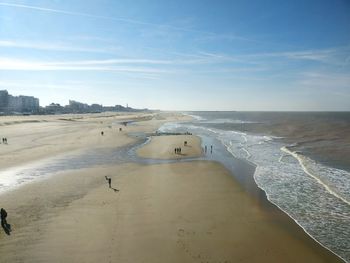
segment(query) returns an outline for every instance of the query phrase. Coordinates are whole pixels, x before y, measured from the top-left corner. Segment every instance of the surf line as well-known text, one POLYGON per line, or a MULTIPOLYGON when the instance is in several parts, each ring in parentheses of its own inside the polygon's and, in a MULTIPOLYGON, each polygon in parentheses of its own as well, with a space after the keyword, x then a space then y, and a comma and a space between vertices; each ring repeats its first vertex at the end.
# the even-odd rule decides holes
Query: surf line
POLYGON ((280 149, 280 150, 292 156, 296 159, 297 159, 304 172, 313 178, 321 185, 331 194, 337 198, 350 205, 350 202, 344 198, 340 196, 336 193, 328 186, 321 180, 317 177, 308 171, 306 167, 301 159, 298 155, 297 153, 291 151, 285 146, 281 148, 280 149))
POLYGON ((248 159, 252 156, 251 155, 248 150, 243 147, 243 146, 242 144, 241 150, 242 150, 248 155, 244 158, 248 159))
MULTIPOLYGON (((284 162, 281 160, 287 155, 282 154, 279 159, 278 162, 283 164, 284 162)), ((283 151, 282 148, 281 150, 283 151)))

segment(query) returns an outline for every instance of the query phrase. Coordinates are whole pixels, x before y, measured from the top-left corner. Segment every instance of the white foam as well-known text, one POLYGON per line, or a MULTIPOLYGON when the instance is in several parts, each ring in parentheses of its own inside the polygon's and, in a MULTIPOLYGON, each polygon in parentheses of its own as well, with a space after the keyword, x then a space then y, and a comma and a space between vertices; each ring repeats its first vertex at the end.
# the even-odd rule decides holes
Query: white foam
MULTIPOLYGON (((270 202, 274 204, 282 211, 286 214, 298 225, 304 230, 304 232, 319 244, 326 249, 332 253, 336 255, 346 262, 350 262, 343 257, 342 256, 335 253, 329 248, 323 244, 308 231, 296 218, 294 218, 292 214, 283 208, 277 203, 274 202, 273 198, 271 198, 271 195, 264 190, 264 188, 259 185, 257 186, 266 193, 266 197, 270 202)), ((258 172, 259 166, 256 167, 256 172, 254 176, 255 179, 255 175, 259 173, 258 172)), ((346 220, 350 219, 348 218, 350 217, 345 217, 346 220)))
POLYGON ((247 154, 246 159, 249 159, 251 156, 250 152, 246 149, 243 147, 242 146, 242 150, 247 154))
POLYGON ((214 119, 212 120, 204 119, 200 121, 202 122, 200 123, 213 124, 240 124, 251 123, 255 123, 257 122, 247 121, 238 120, 228 119, 214 119))
POLYGON ((314 174, 309 171, 306 166, 304 162, 303 157, 299 154, 295 152, 290 151, 287 147, 282 147, 281 150, 286 153, 291 155, 292 156, 296 159, 297 159, 304 172, 310 176, 314 179, 331 194, 349 205, 350 205, 350 201, 344 198, 340 195, 334 190, 330 187, 318 177, 314 174))
POLYGON ((184 114, 193 118, 198 121, 202 121, 206 120, 206 119, 202 117, 197 115, 184 113, 184 114))

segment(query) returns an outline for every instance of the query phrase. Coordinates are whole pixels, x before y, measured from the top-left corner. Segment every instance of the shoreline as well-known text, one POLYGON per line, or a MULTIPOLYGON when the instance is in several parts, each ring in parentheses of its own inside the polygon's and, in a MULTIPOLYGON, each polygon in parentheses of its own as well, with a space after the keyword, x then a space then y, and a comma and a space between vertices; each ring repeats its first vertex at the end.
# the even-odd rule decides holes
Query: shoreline
MULTIPOLYGON (((305 236, 318 245, 339 259, 343 262, 348 262, 341 256, 324 245, 319 241, 312 235, 293 217, 289 213, 283 209, 277 204, 270 200, 270 198, 267 194, 264 189, 259 186, 255 178, 255 173, 258 165, 251 161, 246 159, 241 159, 230 152, 231 157, 234 157, 238 162, 243 163, 253 168, 254 171, 249 171, 250 184, 246 179, 241 180, 242 175, 237 177, 237 173, 233 173, 232 167, 225 165, 225 161, 215 160, 220 163, 230 170, 232 174, 240 183, 250 195, 262 202, 264 207, 269 210, 276 210, 280 213, 284 215, 286 219, 286 221, 290 221, 290 223, 295 225, 297 229, 301 230, 305 236), (252 182, 256 189, 256 190, 250 188, 246 185, 252 185, 252 182), (261 199, 263 196, 263 200, 261 199)), ((202 136, 206 137, 207 135, 202 134, 202 136)), ((196 116, 191 116, 197 119, 196 116)), ((226 146, 222 146, 226 149, 227 151, 226 146)), ((218 139, 218 142, 222 143, 218 139)))
MULTIPOLYGON (((344 259, 328 248, 323 245, 319 242, 311 235, 292 217, 285 211, 276 204, 270 201, 266 193, 263 189, 259 187, 255 180, 254 176, 256 169, 258 165, 248 160, 243 160, 239 159, 239 161, 245 162, 249 165, 255 169, 251 176, 253 182, 257 190, 264 195, 265 201, 270 207, 267 212, 271 212, 270 210, 271 208, 276 211, 282 215, 282 221, 285 222, 280 222, 283 226, 290 225, 286 228, 293 231, 289 231, 292 235, 295 234, 294 230, 297 229, 301 231, 301 236, 305 235, 305 239, 311 241, 312 246, 318 247, 319 245, 321 250, 325 250, 327 255, 329 253, 338 259, 342 262, 346 262, 344 259), (286 218, 287 219, 283 219, 283 217, 286 218)), ((218 161, 214 161, 221 166, 225 167, 224 163, 218 161)), ((262 201, 256 196, 252 195, 257 201, 262 201)), ((230 173, 233 178, 236 178, 231 170, 230 173)), ((152 139, 147 141, 148 144, 152 143, 152 139)), ((211 160, 203 160, 207 162, 211 160)), ((239 186, 242 187, 242 185, 239 186)), ((155 142, 158 143, 160 142, 155 142)))
MULTIPOLYGON (((286 211, 279 206, 277 204, 270 200, 268 195, 257 183, 254 178, 256 169, 259 166, 253 162, 248 160, 240 159, 238 157, 234 157, 236 158, 240 161, 241 161, 254 168, 254 172, 250 175, 255 186, 259 193, 258 194, 254 193, 253 193, 243 186, 248 193, 253 197, 261 202, 261 201, 265 204, 261 205, 266 209, 271 210, 271 209, 276 210, 282 214, 286 217, 286 221, 284 225, 288 224, 288 221, 291 221, 291 224, 295 224, 297 228, 301 228, 300 229, 306 236, 319 245, 324 249, 333 255, 341 260, 341 262, 347 262, 346 260, 326 246, 321 243, 314 237, 309 233, 307 231, 301 224, 286 211), (265 201, 261 200, 261 199, 262 194, 264 196, 265 200, 265 201)), ((225 166, 222 162, 218 161, 217 162, 219 163, 224 166, 225 166)), ((231 171, 232 176, 234 176, 232 173, 231 171)))
MULTIPOLYGON (((286 218, 282 225, 285 227, 286 224, 291 224, 288 229, 297 227, 296 228, 300 229, 303 234, 306 234, 306 239, 310 239, 311 241, 317 243, 315 244, 316 248, 319 244, 321 247, 321 249, 323 249, 332 255, 338 258, 342 262, 347 262, 343 258, 319 242, 300 225, 297 220, 296 220, 290 215, 280 207, 276 204, 272 202, 269 198, 267 194, 263 189, 259 187, 255 180, 254 176, 256 169, 259 166, 253 162, 246 160, 239 159, 239 161, 244 162, 248 165, 254 168, 254 172, 250 175, 255 186, 258 191, 264 195, 265 201, 261 200, 261 195, 257 196, 255 195, 251 195, 255 198, 260 202, 262 201, 267 204, 271 207, 268 210, 273 209, 277 211, 282 214, 282 216, 286 218), (292 226, 295 225, 295 227, 292 226)), ((149 137, 149 139, 144 147, 145 148, 146 148, 148 144, 152 143, 152 137, 149 137)), ((224 167, 224 163, 220 162, 221 161, 216 161, 218 164, 224 167)), ((141 156, 145 157, 148 155, 144 154, 141 154, 141 156)), ((234 173, 233 175, 231 170, 231 175, 235 178, 234 173)), ((168 156, 169 159, 171 159, 171 156, 168 156)), ((211 160, 204 160, 206 162, 211 160)), ((196 156, 200 158, 200 155, 196 156)), ((158 143, 160 142, 155 142, 158 143)))
MULTIPOLYGON (((258 194, 248 190, 247 188, 243 186, 248 193, 255 198, 260 200, 261 202, 261 195, 262 193, 265 199, 265 204, 262 206, 267 206, 271 207, 267 209, 276 209, 287 217, 287 220, 290 220, 297 225, 297 227, 301 229, 306 235, 323 248, 335 256, 342 260, 342 262, 349 262, 332 250, 324 245, 320 242, 313 236, 293 217, 286 211, 283 209, 277 204, 270 200, 270 198, 263 188, 260 187, 257 183, 255 177, 255 172, 259 165, 258 165, 251 161, 247 159, 241 159, 233 154, 231 153, 233 156, 235 158, 240 162, 246 163, 247 165, 252 167, 255 170, 249 175, 253 181, 250 182, 254 184, 256 188, 261 194, 258 193, 258 194)), ((224 166, 226 165, 220 161, 216 161, 219 163, 224 166)), ((234 176, 233 172, 231 171, 232 176, 234 176)), ((289 146, 284 146, 287 147, 289 146)))
MULTIPOLYGON (((103 182, 101 183, 98 178, 99 178, 99 174, 102 175, 107 172, 107 176, 110 172, 117 171, 123 171, 130 176, 131 176, 129 179, 129 177, 125 175, 122 175, 122 177, 117 177, 112 181, 117 180, 118 184, 121 183, 120 179, 123 183, 124 181, 124 186, 128 186, 127 190, 125 190, 121 189, 121 192, 117 194, 113 197, 113 201, 115 196, 116 200, 115 198, 115 202, 118 202, 119 205, 124 207, 124 209, 130 209, 132 208, 127 205, 127 201, 126 203, 120 203, 118 198, 122 198, 120 196, 124 196, 123 198, 125 198, 124 194, 124 191, 135 191, 132 189, 130 189, 130 185, 128 184, 133 184, 138 183, 137 181, 142 178, 140 176, 139 178, 139 173, 144 174, 142 173, 146 173, 147 176, 146 177, 142 177, 143 179, 141 180, 146 180, 149 176, 150 180, 151 181, 144 181, 148 183, 144 186, 140 185, 138 189, 139 189, 140 192, 136 191, 133 195, 130 195, 130 200, 129 199, 125 199, 125 201, 127 200, 131 201, 132 202, 137 202, 137 205, 140 201, 141 202, 140 205, 142 205, 138 208, 143 209, 144 209, 142 204, 147 204, 147 200, 149 200, 146 198, 151 198, 152 201, 153 199, 152 203, 155 202, 154 205, 158 203, 162 199, 158 199, 157 194, 155 197, 154 194, 155 194, 153 191, 148 191, 146 186, 148 185, 150 187, 155 190, 158 188, 153 188, 157 185, 153 183, 155 183, 158 182, 153 180, 156 178, 160 179, 163 177, 159 177, 159 173, 158 175, 156 174, 160 172, 158 171, 163 171, 163 173, 167 174, 171 177, 168 178, 174 178, 171 180, 175 180, 174 183, 176 182, 176 185, 181 188, 185 186, 184 183, 186 183, 182 180, 184 180, 182 176, 177 175, 177 173, 182 174, 184 175, 188 173, 187 172, 190 174, 194 173, 192 177, 194 181, 192 182, 196 182, 197 185, 200 181, 198 181, 197 177, 201 175, 201 172, 199 171, 205 172, 211 171, 213 172, 218 171, 220 170, 221 172, 220 173, 224 172, 223 168, 224 166, 220 163, 214 165, 208 160, 197 161, 181 162, 183 161, 178 162, 159 164, 153 164, 149 165, 141 164, 131 164, 119 165, 115 166, 107 165, 98 166, 90 168, 83 169, 72 171, 65 171, 61 178, 61 176, 54 176, 54 177, 47 180, 48 181, 45 180, 41 182, 34 182, 31 184, 22 187, 25 187, 22 189, 34 189, 34 190, 30 190, 29 193, 36 194, 35 191, 34 191, 38 185, 39 186, 43 188, 39 188, 41 189, 45 192, 46 191, 51 197, 52 195, 52 194, 48 188, 47 189, 46 184, 53 185, 51 184, 55 185, 54 181, 55 182, 62 184, 62 187, 58 187, 60 188, 53 190, 56 191, 58 195, 62 194, 60 189, 65 189, 64 191, 67 193, 68 199, 73 197, 74 200, 72 201, 68 201, 67 205, 68 205, 66 209, 64 205, 63 207, 58 209, 57 211, 58 211, 59 218, 53 218, 48 221, 53 220, 58 222, 56 223, 63 226, 65 221, 63 220, 67 220, 67 217, 65 216, 67 213, 75 216, 78 216, 78 214, 76 214, 76 211, 80 211, 83 207, 87 206, 89 207, 92 205, 88 202, 92 202, 94 205, 96 200, 92 197, 94 196, 100 200, 100 198, 104 198, 107 197, 103 186, 103 182), (73 194, 71 192, 74 188, 74 183, 75 184, 79 183, 79 181, 80 180, 83 179, 84 184, 85 184, 85 180, 88 185, 85 187, 87 187, 85 190, 83 189, 82 188, 83 192, 86 191, 86 193, 81 195, 81 196, 75 194, 74 193, 72 197, 69 197, 70 196, 73 194), (84 203, 84 206, 78 205, 82 202, 78 200, 83 200, 86 198, 91 201, 84 203), (84 173, 89 174, 91 177, 91 183, 88 183, 90 179, 88 179, 85 174, 85 177, 81 177, 84 173), (140 196, 141 199, 133 199, 135 194, 135 196, 140 196), (74 179, 70 179, 69 174, 75 175, 72 178, 74 179), (200 167, 209 167, 207 168, 203 168, 201 171, 199 168, 200 167), (197 166, 198 166, 198 171, 195 171, 197 170, 193 168, 197 166), (179 170, 175 167, 183 167, 183 168, 179 170), (68 186, 71 184, 69 183, 70 181, 73 185, 71 185, 72 186, 68 186), (179 171, 176 173, 174 173, 177 169, 179 171), (145 191, 147 191, 143 194, 141 194, 145 191), (180 171, 183 169, 184 169, 184 171, 180 171), (215 170, 210 170, 210 169, 214 169, 215 170), (130 178, 133 178, 132 181, 130 178), (90 187, 89 184, 92 184, 90 187), (145 197, 146 199, 142 199, 145 197), (82 178, 86 178, 87 179, 84 179, 82 178), (154 179, 150 179, 153 178, 155 178, 154 179), (78 180, 78 181, 76 181, 74 180, 78 180), (78 203, 78 204, 75 203, 79 202, 78 203), (216 167, 215 169, 213 168, 216 167), (155 173, 154 175, 152 174, 155 173), (102 187, 101 185, 102 183, 102 187)), ((281 233, 283 233, 287 230, 288 230, 288 226, 290 226, 292 230, 291 234, 290 232, 291 236, 287 239, 293 238, 291 239, 295 238, 293 237, 296 233, 295 232, 294 234, 293 229, 297 228, 300 229, 299 225, 295 222, 292 220, 290 221, 293 221, 293 225, 292 226, 289 222, 288 224, 288 220, 283 219, 283 215, 281 218, 280 216, 278 217, 272 218, 271 215, 268 215, 270 211, 266 211, 260 215, 262 219, 266 217, 263 222, 267 219, 266 223, 267 225, 265 226, 269 228, 271 227, 277 231, 276 233, 280 233, 279 231, 283 231, 281 233), (276 226, 280 225, 280 227, 278 227, 276 226), (273 227, 274 224, 276 227, 273 227), (270 218, 269 220, 266 218, 270 218), (276 229, 281 229, 279 230, 276 229)), ((56 225, 51 223, 50 222, 46 223, 45 222, 46 219, 44 219, 44 223, 45 229, 47 225, 50 228, 47 230, 43 230, 45 234, 46 233, 56 233, 54 234, 49 234, 51 235, 44 237, 49 241, 54 243, 51 244, 55 244, 56 243, 55 242, 52 238, 59 234, 55 229, 50 227, 52 224, 52 226, 56 225)), ((323 247, 319 247, 319 243, 315 242, 315 240, 312 240, 313 243, 316 243, 310 247, 311 251, 318 251, 322 254, 326 256, 326 258, 331 257, 329 258, 333 258, 327 254, 331 252, 329 251, 323 251, 324 249, 323 247)), ((210 238, 206 237, 205 241, 200 241, 193 237, 189 238, 194 240, 192 241, 195 243, 185 243, 190 246, 193 251, 195 250, 197 251, 201 250, 200 247, 192 247, 199 242, 210 242, 205 244, 211 244, 210 238)), ((230 173, 230 179, 228 178, 224 180, 229 180, 226 182, 230 182, 229 184, 233 186, 233 185, 237 185, 235 187, 238 189, 243 188, 239 183, 238 181, 233 179, 235 177, 231 175, 231 172, 227 171, 224 173, 230 173), (235 183, 232 182, 235 181, 235 183)), ((203 189, 204 192, 198 192, 198 197, 203 195, 206 196, 211 192, 207 192, 209 191, 212 189, 210 188, 205 188, 206 190, 203 189)), ((171 143, 165 145, 164 146, 164 141, 161 141, 162 139, 159 141, 155 143, 162 144, 163 144, 162 148, 163 147, 166 147, 172 149, 172 147, 173 147, 171 143)), ((305 236, 308 238, 310 238, 310 236, 306 234, 306 232, 301 229, 302 235, 300 236, 299 236, 300 234, 298 231, 297 237, 301 237, 302 239, 306 239, 305 237, 303 238, 303 234, 305 236)), ((35 247, 39 248, 48 248, 53 249, 53 247, 47 247, 42 243, 36 243, 35 247)), ((243 201, 238 198, 237 208, 244 209, 241 211, 245 212, 249 211, 243 208, 245 207, 241 207, 242 205, 239 201, 243 201)), ((68 229, 69 232, 65 233, 70 236, 76 232, 75 228, 73 227, 72 229, 68 229)), ((162 209, 165 209, 165 212, 168 206, 168 205, 165 206, 163 206, 159 207, 160 210, 154 210, 158 212, 156 213, 161 213, 163 212, 162 209), (161 207, 163 208, 161 209, 160 209, 161 207)), ((159 194, 161 194, 162 197, 166 199, 169 198, 168 193, 163 193, 162 190, 159 194)), ((50 205, 44 209, 50 209, 47 211, 53 211, 52 213, 57 213, 55 212, 57 208, 53 207, 51 209, 50 205)), ((180 258, 181 257, 187 258, 188 254, 185 250, 186 253, 182 254, 181 253, 182 249, 177 252, 180 253, 180 258)), ((31 254, 30 255, 39 257, 48 257, 51 255, 31 254)), ((214 204, 220 205, 218 204, 220 203, 215 203, 215 202, 216 194, 212 197, 215 197, 214 199, 209 198, 209 195, 208 198, 208 202, 211 201, 209 202, 215 201, 214 204)), ((12 193, 8 196, 15 196, 21 193, 18 191, 14 191, 14 193, 12 193)), ((193 189, 189 188, 188 191, 189 197, 193 197, 192 191, 193 189)), ((57 237, 62 241, 65 240, 66 237, 62 236, 57 237)), ((269 201, 265 195, 265 197, 268 203, 272 206, 275 205, 269 201)), ((187 240, 188 239, 184 239, 183 240, 181 236, 176 237, 181 239, 182 240, 179 241, 183 242, 187 240)), ((293 219, 284 213, 282 214, 290 220, 291 219, 293 219)), ((196 203, 200 206, 205 205, 200 202, 200 199, 198 199, 198 201, 200 203, 196 203)), ((106 236, 98 237, 101 238, 108 237, 109 235, 107 232, 103 235, 108 235, 106 236)), ((219 220, 219 222, 225 218, 217 217, 216 221, 217 220, 219 220)), ((171 194, 180 197, 176 191, 171 194)), ((59 202, 61 201, 53 201, 53 205, 56 203, 54 202, 58 202, 57 204, 60 208, 59 202)), ((261 210, 261 204, 259 204, 259 202, 255 205, 257 205, 257 210, 259 206, 261 210)), ((255 217, 251 217, 253 221, 249 223, 252 224, 257 219, 253 219, 255 217)), ((217 238, 222 238, 221 234, 225 236, 224 232, 221 233, 219 237, 218 235, 217 238)), ((138 224, 137 226, 137 229, 141 230, 139 231, 144 231, 143 228, 139 228, 138 224)), ((162 184, 164 188, 165 187, 169 187, 169 185, 167 184, 162 184)), ((228 253, 234 253, 232 252, 228 252, 229 250, 225 251, 227 252, 222 252, 223 254, 228 253)), ((83 237, 88 234, 81 233, 80 235, 83 237)), ((300 249, 302 248, 303 251, 307 248, 302 246, 301 245, 300 249)), ((151 152, 153 151, 153 148, 149 148, 148 151, 151 152)), ((166 183, 167 182, 166 178, 161 179, 166 181, 163 181, 163 183, 166 183)), ((228 195, 227 197, 226 194, 221 197, 223 198, 228 198, 228 195)), ((258 190, 263 191, 256 185, 255 186, 258 190)), ((39 223, 35 223, 36 222, 34 218, 34 226, 36 224, 40 224, 40 221, 39 223)), ((85 250, 81 247, 77 247, 78 250, 79 248, 79 252, 81 249, 85 250)), ((280 213, 284 211, 279 210, 281 209, 276 208, 280 213)), ((215 178, 205 177, 206 178, 212 180, 215 178)), ((216 184, 217 183, 215 179, 214 181, 211 181, 211 182, 216 184)), ((206 213, 205 210, 201 210, 201 213, 206 213)), ((47 217, 46 213, 44 211, 44 218, 47 217)), ((227 224, 231 225, 230 221, 227 221, 226 225, 227 224)), ((84 226, 80 226, 76 225, 77 229, 84 226)), ((228 201, 231 199, 226 199, 228 203, 225 205, 229 205, 229 203, 228 201)), ((179 229, 180 233, 179 231, 178 235, 182 235, 182 233, 179 229)), ((149 130, 149 128, 145 127, 142 129, 149 130)), ((178 245, 174 244, 177 249, 179 249, 178 245)), ((218 255, 220 254, 216 254, 213 252, 216 257, 220 256, 218 255)), ((198 140, 197 142, 194 142, 193 145, 198 144, 198 140)), ((186 206, 185 206, 180 209, 187 209, 186 206)), ((259 224, 255 226, 257 226, 261 228, 262 226, 259 224)), ((26 253, 30 253, 28 251, 21 255, 26 255, 26 253)), ((222 213, 223 211, 220 210, 216 212, 222 213)), ((211 215, 213 215, 215 219, 216 218, 215 213, 211 215)), ((78 243, 83 241, 79 240, 76 240, 78 243)), ((196 217, 194 218, 197 218, 197 215, 195 214, 192 215, 196 217)), ((191 210, 186 210, 188 214, 191 210)), ((152 220, 148 222, 153 224, 153 222, 152 220)), ((0 234, 0 243, 1 245, 1 239, 2 239, 0 234)), ((227 237, 229 241, 232 237, 227 237)), ((186 261, 186 260, 183 262, 192 262, 192 260, 190 261, 186 261)), ((169 220, 173 221, 174 219, 169 218, 169 220)), ((227 188, 228 194, 230 188, 227 188)), ((310 242, 308 242, 304 245, 308 244, 310 245, 310 242)), ((134 249, 133 247, 129 247, 129 249, 134 249)), ((169 188, 169 190, 173 191, 172 188, 169 188)), ((102 208, 101 208, 102 210, 100 211, 104 211, 107 212, 102 208)), ((187 224, 184 220, 183 224, 187 224)), ((173 223, 170 224, 169 227, 171 227, 173 223)), ((101 228, 103 226, 98 226, 98 228, 101 228)), ((63 245, 60 243, 55 245, 63 245)), ((225 206, 223 206, 222 209, 225 209, 225 206)), ((18 213, 22 212, 19 209, 18 213)), ((89 213, 95 211, 93 210, 90 211, 89 213)), ((147 210, 145 210, 146 214, 148 213, 147 210)), ((239 195, 241 199, 243 196, 239 195)), ((110 215, 112 219, 112 217, 115 215, 110 215)), ((76 223, 72 222, 70 224, 72 223, 73 225, 76 223)), ((233 231, 234 229, 229 228, 232 229, 229 231, 233 231)), ((126 237, 129 235, 126 233, 124 234, 128 235, 124 237, 126 237)), ((152 255, 148 255, 147 253, 148 256, 153 257, 152 255)), ((211 219, 210 218, 209 216, 207 220, 211 219)), ((86 219, 83 220, 84 222, 89 219, 84 220, 86 219)), ((160 146, 155 147, 158 148, 160 148, 160 146)), ((224 183, 223 185, 220 187, 224 187, 224 183)), ((116 223, 117 224, 119 224, 117 220, 116 223)), ((192 226, 192 224, 191 224, 187 226, 192 226)), ((111 222, 111 224, 114 224, 112 221, 111 222)), ((26 198, 22 195, 24 199, 26 198)), ((138 213, 138 211, 134 211, 137 213, 138 213)), ((340 262, 339 260, 335 262, 340 262)), ((248 200, 249 199, 250 201, 250 198, 246 199, 248 200)), ((32 204, 35 206, 35 203, 32 204)), ((74 240, 73 236, 71 236, 73 239, 74 240)), ((72 242, 72 240, 68 241, 71 242, 72 242)), ((1 250, 1 246, 0 245, 0 250, 1 250)), ((243 256, 244 256, 244 254, 240 255, 243 256)), ((156 193, 158 193, 158 192, 158 189, 157 191, 156 193)), ((216 193, 218 194, 220 193, 218 192, 216 193)), ((46 207, 45 205, 42 207, 46 207)), ((156 209, 157 205, 156 207, 153 209, 156 209)), ((195 227, 196 228, 194 224, 193 227, 195 227)), ((69 248, 65 248, 63 249, 67 249, 69 248)), ((318 262, 320 261, 316 261, 314 262, 318 262)), ((291 230, 288 231, 289 233, 291 230)), ((153 126, 152 126, 153 128, 155 127, 153 126)), ((161 189, 160 187, 159 191, 161 189)), ((264 192, 263 192, 264 194, 266 193, 264 192)), ((54 195, 53 198, 55 198, 54 195)), ((9 201, 11 199, 10 197, 9 201)), ((249 212, 250 213, 254 211, 249 212)), ((49 212, 50 215, 51 212, 49 212)), ((122 223, 121 227, 123 225, 122 223)), ((121 228, 120 231, 122 231, 121 228)), ((254 236, 256 234, 255 232, 254 236)), ((284 236, 284 235, 285 234, 281 235, 284 236)), ((159 246, 161 244, 160 242, 159 246)), ((6 247, 8 247, 7 244, 6 247)), ((299 246, 300 245, 296 246, 299 247, 299 246)), ((57 253, 57 252, 58 251, 54 252, 57 253)), ((153 143, 155 142, 154 140, 153 143)), ((194 157, 196 156, 195 154, 194 157)), ((105 202, 107 201, 102 201, 105 202)), ((249 208, 248 206, 247 209, 249 208)), ((231 214, 234 215, 236 214, 231 214)), ((174 223, 176 222, 175 220, 174 223)), ((263 227, 262 230, 264 229, 263 227)), ((112 241, 115 242, 117 241, 112 241)), ((186 248, 189 249, 191 248, 186 248)), ((226 254, 229 255, 231 254, 226 254)))
MULTIPOLYGON (((301 228, 304 233, 315 242, 323 248, 325 249, 332 254, 340 259, 344 262, 348 262, 346 260, 336 253, 329 248, 324 245, 320 242, 314 237, 294 218, 286 211, 283 209, 277 204, 270 200, 268 195, 264 190, 264 189, 259 186, 255 180, 254 176, 255 174, 256 169, 258 165, 250 161, 246 160, 241 161, 245 161, 250 165, 254 167, 254 172, 252 176, 255 184, 258 190, 263 193, 269 205, 274 208, 279 210, 282 213, 289 219, 294 222, 297 226, 297 227, 301 228)), ((256 195, 255 198, 257 198, 256 195)))
MULTIPOLYGON (((254 168, 254 172, 250 175, 257 189, 261 194, 252 194, 250 190, 245 189, 252 197, 260 201, 261 203, 261 195, 262 193, 265 199, 265 204, 262 206, 269 210, 271 209, 279 211, 281 213, 287 218, 286 221, 291 221, 292 224, 296 224, 296 227, 301 229, 308 238, 310 238, 324 249, 326 250, 344 262, 348 262, 346 260, 336 253, 329 248, 324 245, 309 233, 307 231, 301 224, 286 211, 269 199, 269 197, 262 187, 260 187, 256 182, 254 177, 256 168, 259 166, 248 160, 243 160, 239 159, 240 161, 245 162, 253 168, 254 168), (266 207, 266 203, 267 205, 269 208, 266 207)), ((216 161, 221 165, 225 166, 224 164, 219 161, 216 161)), ((288 222, 284 223, 288 225, 288 222)), ((231 171, 232 176, 234 176, 232 173, 231 171)))

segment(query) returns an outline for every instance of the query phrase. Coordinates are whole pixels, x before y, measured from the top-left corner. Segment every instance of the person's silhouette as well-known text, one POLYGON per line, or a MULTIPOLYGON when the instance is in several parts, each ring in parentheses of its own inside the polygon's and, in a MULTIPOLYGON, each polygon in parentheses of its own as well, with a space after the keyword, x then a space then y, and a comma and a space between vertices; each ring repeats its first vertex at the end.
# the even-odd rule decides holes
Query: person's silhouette
POLYGON ((109 187, 110 189, 111 187, 111 183, 112 179, 109 177, 105 176, 106 180, 108 181, 109 187))
POLYGON ((10 235, 11 229, 11 225, 7 223, 7 213, 5 209, 1 208, 0 212, 1 220, 1 225, 7 235, 10 235))

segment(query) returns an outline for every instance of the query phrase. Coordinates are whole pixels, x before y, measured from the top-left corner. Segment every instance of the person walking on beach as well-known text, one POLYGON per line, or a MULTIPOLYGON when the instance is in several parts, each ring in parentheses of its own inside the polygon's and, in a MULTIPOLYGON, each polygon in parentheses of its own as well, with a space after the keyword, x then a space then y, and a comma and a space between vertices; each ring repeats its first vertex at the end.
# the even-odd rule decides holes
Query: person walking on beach
POLYGON ((7 220, 6 222, 7 214, 7 213, 5 209, 1 208, 0 212, 1 220, 1 225, 4 226, 2 225, 7 225, 7 220))
POLYGON ((211 147, 211 153, 212 155, 213 148, 212 144, 211 147))
POLYGON ((111 183, 112 179, 109 177, 105 176, 105 178, 108 182, 109 186, 110 189, 111 187, 111 183))
POLYGON ((1 222, 1 226, 7 235, 10 235, 11 229, 11 225, 7 223, 7 213, 5 209, 3 208, 1 208, 0 211, 1 222))
POLYGON ((207 152, 207 145, 205 145, 205 155, 207 152))

